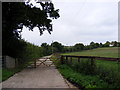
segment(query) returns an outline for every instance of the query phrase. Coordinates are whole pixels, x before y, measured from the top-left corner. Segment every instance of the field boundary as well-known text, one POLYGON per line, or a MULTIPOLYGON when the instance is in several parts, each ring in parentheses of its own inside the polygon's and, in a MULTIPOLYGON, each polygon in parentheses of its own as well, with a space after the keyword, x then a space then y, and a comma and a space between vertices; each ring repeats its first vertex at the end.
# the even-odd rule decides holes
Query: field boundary
POLYGON ((65 60, 68 60, 68 57, 70 57, 72 61, 72 57, 77 58, 78 58, 78 62, 80 62, 80 58, 88 58, 92 60, 96 59, 99 60, 114 61, 119 62, 120 62, 120 58, 113 58, 103 57, 91 56, 82 56, 70 55, 61 55, 61 62, 62 64, 65 57, 65 60))

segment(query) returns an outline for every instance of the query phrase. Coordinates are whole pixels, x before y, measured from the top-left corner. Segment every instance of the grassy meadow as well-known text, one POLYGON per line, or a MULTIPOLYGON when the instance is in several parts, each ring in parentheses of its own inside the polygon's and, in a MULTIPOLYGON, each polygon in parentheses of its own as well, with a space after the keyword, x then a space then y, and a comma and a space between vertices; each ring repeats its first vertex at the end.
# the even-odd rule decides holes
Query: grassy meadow
POLYGON ((120 46, 119 48, 117 47, 109 47, 105 48, 99 48, 90 50, 86 50, 78 52, 65 53, 61 55, 72 55, 85 56, 95 56, 108 57, 116 58, 120 57, 120 55, 118 55, 118 53, 120 49, 120 46))
MULTIPOLYGON (((58 69, 64 77, 74 84, 80 88, 120 88, 120 62, 111 61, 99 60, 94 60, 94 64, 92 66, 91 64, 91 60, 89 59, 80 59, 80 62, 76 61, 79 59, 75 58, 72 58, 72 64, 70 59, 69 57, 67 62, 65 61, 63 65, 57 65, 58 69)), ((118 49, 118 47, 109 47, 105 48, 100 48, 89 50, 85 50, 80 52, 64 53, 61 55, 69 55, 86 56, 94 56, 105 57, 118 58, 118 51, 120 48, 118 49)))

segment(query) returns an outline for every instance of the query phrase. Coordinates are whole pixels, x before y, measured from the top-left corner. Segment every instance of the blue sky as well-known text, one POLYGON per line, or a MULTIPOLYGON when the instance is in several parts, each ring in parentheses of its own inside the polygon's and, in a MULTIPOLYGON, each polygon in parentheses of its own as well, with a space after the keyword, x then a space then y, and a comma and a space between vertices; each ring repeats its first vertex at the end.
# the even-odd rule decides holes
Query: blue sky
POLYGON ((45 42, 49 44, 53 42, 51 41, 57 41, 63 44, 64 45, 73 45, 77 43, 82 43, 86 45, 90 43, 92 41, 96 42, 100 42, 104 43, 107 41, 113 41, 118 40, 118 0, 74 0, 76 1, 70 0, 61 1, 59 0, 57 1, 53 0, 53 2, 55 6, 56 9, 60 9, 59 15, 60 13, 60 18, 55 20, 53 20, 53 31, 51 35, 50 35, 46 30, 42 36, 39 35, 39 31, 38 28, 34 28, 34 30, 33 32, 24 27, 24 29, 22 33, 22 38, 23 38, 27 41, 35 44, 36 45, 41 45, 41 43, 45 43, 45 42))

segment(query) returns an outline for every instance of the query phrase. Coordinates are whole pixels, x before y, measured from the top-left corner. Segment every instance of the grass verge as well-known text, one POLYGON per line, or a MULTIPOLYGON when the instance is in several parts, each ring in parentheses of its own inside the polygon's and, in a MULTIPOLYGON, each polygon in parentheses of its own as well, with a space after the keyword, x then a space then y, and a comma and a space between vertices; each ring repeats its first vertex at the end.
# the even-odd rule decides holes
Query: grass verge
POLYGON ((16 73, 22 70, 20 69, 9 69, 3 68, 2 71, 2 81, 4 81, 8 79, 8 78, 12 76, 16 73))
POLYGON ((77 72, 67 65, 60 65, 58 68, 58 69, 63 76, 72 83, 81 89, 88 88, 117 88, 113 86, 115 85, 113 84, 111 84, 111 85, 104 81, 105 80, 100 79, 100 77, 96 75, 92 76, 93 75, 85 75, 77 72))
POLYGON ((72 83, 76 85, 77 87, 82 88, 120 88, 120 76, 119 78, 120 74, 119 70, 120 66, 120 63, 111 61, 97 60, 94 61, 94 66, 95 67, 91 66, 91 63, 89 59, 80 59, 80 62, 78 62, 76 58, 73 58, 72 63, 71 64, 71 60, 69 57, 67 63, 65 60, 64 65, 61 65, 60 60, 58 59, 56 59, 60 56, 58 55, 53 55, 52 58, 57 61, 55 62, 54 62, 56 66, 62 75, 68 80, 72 83))
POLYGON ((3 73, 1 74, 2 76, 1 75, 2 81, 8 80, 7 79, 9 78, 15 74, 15 73, 19 72, 25 68, 35 62, 31 60, 29 60, 29 61, 25 63, 20 65, 17 67, 12 69, 2 68, 1 72, 3 73))

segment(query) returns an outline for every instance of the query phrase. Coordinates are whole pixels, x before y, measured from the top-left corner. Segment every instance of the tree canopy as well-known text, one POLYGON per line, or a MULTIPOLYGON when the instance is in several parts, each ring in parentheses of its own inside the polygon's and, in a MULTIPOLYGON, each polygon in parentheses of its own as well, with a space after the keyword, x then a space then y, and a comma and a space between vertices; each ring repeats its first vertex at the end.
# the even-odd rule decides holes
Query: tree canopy
POLYGON ((63 50, 63 45, 60 43, 56 41, 52 43, 51 46, 53 50, 53 53, 60 52, 64 51, 63 50))
POLYGON ((55 11, 54 4, 51 2, 39 2, 39 3, 42 8, 39 8, 34 6, 28 2, 3 2, 2 5, 2 34, 3 54, 11 55, 9 54, 12 52, 10 51, 15 51, 14 54, 17 50, 19 51, 20 46, 21 48, 25 46, 22 45, 18 43, 21 43, 19 42, 21 38, 21 34, 23 27, 24 26, 28 28, 29 28, 32 32, 34 27, 38 27, 41 36, 46 29, 51 35, 51 31, 53 30, 52 25, 52 19, 56 19, 60 17, 58 11, 59 13, 59 9, 56 9, 55 11), (14 41, 14 45, 13 43, 14 41), (9 51, 10 53, 8 53, 9 51))
POLYGON ((19 34, 22 30, 23 26, 25 26, 29 28, 29 30, 33 30, 34 27, 38 27, 40 32, 40 35, 44 34, 43 33, 43 31, 47 30, 50 34, 52 30, 52 23, 51 25, 52 20, 50 18, 56 19, 60 17, 58 13, 59 9, 55 10, 54 7, 53 3, 49 2, 45 2, 45 3, 40 2, 40 4, 42 7, 42 9, 37 7, 32 7, 31 8, 32 4, 30 6, 27 2, 26 4, 22 2, 3 2, 2 7, 3 12, 2 14, 3 18, 2 22, 3 20, 3 30, 9 29, 9 33, 11 30, 11 34, 13 34, 18 37, 19 37, 19 34), (21 30, 18 30, 19 29, 21 30))
POLYGON ((84 49, 84 45, 82 43, 78 43, 74 45, 75 50, 78 51, 83 50, 84 49))

